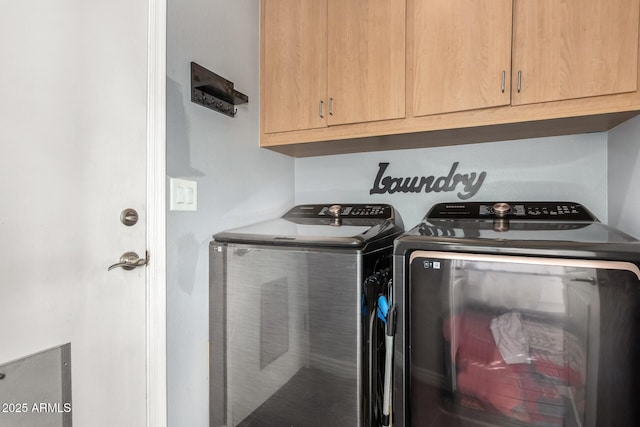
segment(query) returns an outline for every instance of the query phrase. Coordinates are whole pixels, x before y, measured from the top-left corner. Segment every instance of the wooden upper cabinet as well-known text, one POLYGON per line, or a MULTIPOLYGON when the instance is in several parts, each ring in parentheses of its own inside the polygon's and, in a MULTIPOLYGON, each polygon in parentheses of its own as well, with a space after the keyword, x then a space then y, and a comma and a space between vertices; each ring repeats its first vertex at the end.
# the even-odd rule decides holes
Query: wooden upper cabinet
MULTIPOLYGON (((485 108, 510 104, 512 9, 512 0, 417 0, 410 3, 409 19, 413 19, 411 26, 412 35, 413 115, 419 116, 485 108)), ((540 0, 528 0, 535 3, 540 0)))
POLYGON ((375 121, 405 117, 405 78, 406 0, 329 0, 328 13, 328 93, 331 110, 329 117, 329 125, 375 121))
POLYGON ((327 0, 268 0, 261 3, 262 22, 261 67, 261 109, 263 132, 268 133, 317 128, 328 126, 325 114, 320 114, 321 104, 327 101, 327 0))
POLYGON ((514 17, 512 89, 512 104, 517 105, 596 96, 637 91, 639 0, 514 0, 514 17), (518 88, 519 75, 521 80, 518 88))
POLYGON ((261 37, 261 113, 263 134, 322 128, 326 126, 401 118, 405 116, 405 57, 406 0, 262 0, 261 37))
POLYGON ((504 140, 609 130, 640 113, 639 46, 640 0, 261 0, 261 145, 293 156, 305 156, 504 140), (407 138, 369 138, 407 133, 407 138))

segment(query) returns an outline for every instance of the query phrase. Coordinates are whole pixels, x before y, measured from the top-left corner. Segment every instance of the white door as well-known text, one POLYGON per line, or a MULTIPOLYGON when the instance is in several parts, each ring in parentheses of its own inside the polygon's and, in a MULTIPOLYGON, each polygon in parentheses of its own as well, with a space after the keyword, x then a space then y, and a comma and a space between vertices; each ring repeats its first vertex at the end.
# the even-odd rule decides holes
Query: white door
MULTIPOLYGON (((163 6, 162 0, 24 0, 2 4, 0 29, 0 365, 62 344, 71 343, 72 425, 98 427, 162 425, 153 399, 162 400, 162 385, 154 384, 162 374, 155 348, 165 331, 155 329, 153 316, 158 313, 155 284, 147 280, 155 261, 164 259, 151 251, 150 265, 127 271, 121 268, 106 271, 124 253, 132 250, 144 258, 149 245, 149 221, 159 206, 146 191, 159 181, 147 156, 157 148, 158 137, 154 132, 154 97, 152 81, 154 52, 158 50, 154 17, 163 6), (125 227, 120 217, 126 207, 138 211, 139 223, 125 227)), ((0 425, 10 425, 0 411, 0 425)))

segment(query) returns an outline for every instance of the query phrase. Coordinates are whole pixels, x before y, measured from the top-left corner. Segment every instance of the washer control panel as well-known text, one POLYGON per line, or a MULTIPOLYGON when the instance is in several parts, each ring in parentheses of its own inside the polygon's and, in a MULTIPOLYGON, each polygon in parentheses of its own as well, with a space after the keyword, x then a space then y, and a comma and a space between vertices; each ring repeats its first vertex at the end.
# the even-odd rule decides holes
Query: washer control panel
POLYGON ((390 218, 391 216, 391 207, 387 205, 349 205, 345 206, 339 205, 332 205, 328 207, 322 207, 318 214, 321 217, 326 215, 344 217, 342 218, 351 217, 363 217, 383 219, 390 218))
POLYGON ((335 204, 331 205, 300 205, 293 208, 281 218, 300 223, 318 223, 319 220, 328 219, 337 219, 348 220, 352 219, 375 220, 394 219, 394 210, 390 205, 382 204, 335 204))
POLYGON ((593 222, 598 220, 588 210, 578 203, 568 202, 470 202, 466 203, 444 203, 435 205, 426 216, 427 219, 466 219, 470 220, 493 219, 530 220, 555 221, 586 221, 593 222))

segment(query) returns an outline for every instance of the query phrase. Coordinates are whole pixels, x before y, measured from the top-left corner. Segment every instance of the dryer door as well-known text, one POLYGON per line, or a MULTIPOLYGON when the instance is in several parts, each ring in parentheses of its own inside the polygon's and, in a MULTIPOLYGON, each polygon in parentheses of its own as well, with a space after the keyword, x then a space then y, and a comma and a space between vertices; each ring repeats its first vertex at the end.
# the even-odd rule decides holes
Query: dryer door
POLYGON ((640 289, 638 268, 630 263, 466 254, 421 251, 412 253, 410 260, 408 339, 410 366, 406 373, 409 392, 410 425, 415 426, 610 426, 640 426, 637 405, 628 396, 637 396, 640 391, 638 360, 640 353, 640 289))

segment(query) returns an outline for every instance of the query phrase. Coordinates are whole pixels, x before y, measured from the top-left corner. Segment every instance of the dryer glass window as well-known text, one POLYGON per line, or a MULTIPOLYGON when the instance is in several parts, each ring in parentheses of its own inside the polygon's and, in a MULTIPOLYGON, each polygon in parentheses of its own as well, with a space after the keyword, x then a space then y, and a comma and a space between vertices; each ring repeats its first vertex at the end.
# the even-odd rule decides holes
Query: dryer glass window
POLYGON ((638 396, 638 314, 640 306, 640 290, 637 267, 629 263, 462 254, 434 252, 415 252, 410 260, 409 319, 409 351, 410 417, 412 426, 561 426, 638 425, 638 412, 629 396, 638 396))

